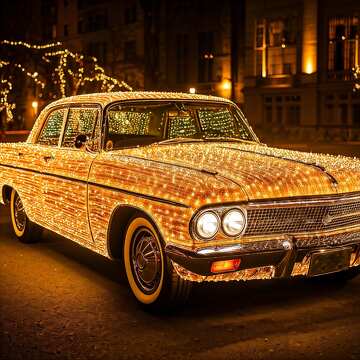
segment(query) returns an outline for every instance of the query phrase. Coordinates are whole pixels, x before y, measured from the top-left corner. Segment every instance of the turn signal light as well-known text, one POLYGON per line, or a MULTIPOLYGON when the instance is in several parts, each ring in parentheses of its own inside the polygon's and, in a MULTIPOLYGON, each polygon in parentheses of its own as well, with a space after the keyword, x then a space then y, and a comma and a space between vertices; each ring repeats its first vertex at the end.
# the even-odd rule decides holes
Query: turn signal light
POLYGON ((239 267, 241 262, 241 259, 230 259, 232 260, 219 261, 213 262, 211 266, 211 272, 214 273, 218 273, 229 272, 238 270, 239 267))

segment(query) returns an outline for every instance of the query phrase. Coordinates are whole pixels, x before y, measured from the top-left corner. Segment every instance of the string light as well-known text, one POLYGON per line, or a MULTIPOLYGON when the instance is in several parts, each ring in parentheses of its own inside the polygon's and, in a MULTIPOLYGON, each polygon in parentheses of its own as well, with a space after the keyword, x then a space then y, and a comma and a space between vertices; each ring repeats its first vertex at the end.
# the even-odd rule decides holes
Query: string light
POLYGON ((360 90, 360 65, 357 65, 352 69, 353 75, 355 81, 354 82, 354 91, 356 91, 360 90))
MULTIPOLYGON (((13 119, 13 112, 16 107, 15 103, 9 102, 9 96, 13 88, 13 85, 10 79, 1 80, 0 97, 0 113, 5 107, 6 115, 6 120, 10 123, 13 119)), ((45 86, 45 82, 41 81, 37 72, 31 72, 27 71, 25 67, 20 64, 16 63, 12 65, 8 62, 0 59, 0 69, 11 66, 25 74, 29 78, 37 85, 41 87, 42 90, 45 86)))
POLYGON ((20 41, 16 41, 2 40, 1 42, 0 40, 0 44, 3 45, 20 46, 25 47, 29 49, 33 49, 38 50, 47 49, 60 46, 63 44, 60 42, 56 42, 48 44, 42 45, 36 45, 30 44, 26 42, 20 41))
POLYGON ((85 69, 84 65, 85 59, 83 55, 76 53, 74 53, 67 49, 59 50, 52 52, 46 52, 42 57, 45 62, 49 63, 51 62, 50 58, 58 58, 58 64, 54 71, 58 76, 58 81, 60 88, 61 97, 65 97, 68 95, 66 91, 67 85, 72 82, 73 84, 73 90, 72 92, 76 94, 81 86, 83 86, 87 83, 97 82, 101 84, 101 91, 106 92, 112 91, 116 88, 120 89, 124 88, 131 91, 133 90, 128 84, 123 81, 120 81, 106 74, 104 68, 98 65, 96 57, 89 57, 89 61, 87 61, 87 68, 93 68, 93 72, 92 76, 85 76, 85 69), (66 78, 70 74, 70 79, 66 78))
POLYGON ((5 79, 4 79, 0 81, 0 113, 5 109, 7 119, 10 121, 13 119, 13 111, 15 108, 15 104, 9 102, 8 99, 9 94, 12 90, 12 86, 11 82, 5 79))
MULTIPOLYGON (((107 92, 124 89, 132 91, 132 88, 126 83, 106 74, 105 69, 98 65, 96 57, 85 57, 84 55, 72 52, 68 49, 62 49, 62 42, 55 42, 43 45, 36 45, 21 41, 17 41, 1 40, 0 45, 4 46, 21 47, 39 52, 46 51, 41 57, 45 65, 50 66, 50 71, 45 70, 45 75, 41 76, 37 71, 31 72, 26 67, 19 63, 14 63, 0 59, 0 70, 5 67, 17 69, 34 82, 40 89, 39 97, 46 98, 43 93, 46 89, 46 85, 51 83, 58 87, 58 91, 61 97, 65 97, 79 93, 87 83, 96 83, 102 92, 107 92), (48 74, 52 74, 56 76, 53 80, 47 78, 48 74)), ((9 102, 9 99, 14 87, 12 81, 8 78, 5 85, 2 81, 0 93, 2 110, 5 107, 7 121, 13 120, 13 110, 16 108, 15 103, 9 102)))

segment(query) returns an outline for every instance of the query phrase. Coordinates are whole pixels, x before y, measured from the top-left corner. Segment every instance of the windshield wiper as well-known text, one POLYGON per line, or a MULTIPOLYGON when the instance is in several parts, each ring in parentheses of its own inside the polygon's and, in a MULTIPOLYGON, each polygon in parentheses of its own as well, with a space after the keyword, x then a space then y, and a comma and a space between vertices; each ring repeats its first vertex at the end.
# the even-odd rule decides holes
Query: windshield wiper
POLYGON ((178 137, 176 138, 168 139, 153 143, 153 145, 161 145, 172 144, 183 143, 200 142, 204 142, 204 140, 203 139, 191 138, 178 137))

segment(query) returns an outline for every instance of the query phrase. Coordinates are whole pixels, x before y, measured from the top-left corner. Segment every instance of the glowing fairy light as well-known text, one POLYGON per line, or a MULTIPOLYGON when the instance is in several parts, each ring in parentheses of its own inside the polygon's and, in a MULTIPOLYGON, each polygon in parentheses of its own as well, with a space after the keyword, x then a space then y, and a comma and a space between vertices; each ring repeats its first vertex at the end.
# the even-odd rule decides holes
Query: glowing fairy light
POLYGON ((353 86, 354 91, 356 91, 360 90, 360 66, 358 65, 354 68, 352 69, 354 80, 354 88, 353 86))
POLYGON ((0 40, 0 45, 5 45, 18 46, 25 47, 29 49, 34 49, 39 50, 52 48, 61 46, 63 44, 60 42, 56 42, 48 44, 42 45, 36 45, 30 44, 26 42, 20 41, 16 41, 2 40, 1 42, 0 40))

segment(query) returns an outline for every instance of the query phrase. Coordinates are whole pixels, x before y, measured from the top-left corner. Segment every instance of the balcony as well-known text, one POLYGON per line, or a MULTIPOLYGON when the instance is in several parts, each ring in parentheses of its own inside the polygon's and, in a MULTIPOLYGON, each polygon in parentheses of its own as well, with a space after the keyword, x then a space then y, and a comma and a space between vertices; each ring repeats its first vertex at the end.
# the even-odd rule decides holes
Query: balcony
POLYGON ((245 86, 248 87, 266 87, 283 88, 287 88, 295 86, 298 83, 296 75, 282 74, 284 75, 273 75, 266 77, 246 77, 245 80, 245 86))
POLYGON ((351 70, 342 70, 340 71, 328 71, 326 74, 326 80, 331 81, 351 81, 354 79, 353 74, 351 70))

